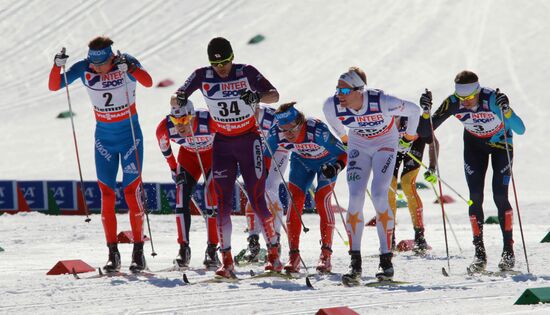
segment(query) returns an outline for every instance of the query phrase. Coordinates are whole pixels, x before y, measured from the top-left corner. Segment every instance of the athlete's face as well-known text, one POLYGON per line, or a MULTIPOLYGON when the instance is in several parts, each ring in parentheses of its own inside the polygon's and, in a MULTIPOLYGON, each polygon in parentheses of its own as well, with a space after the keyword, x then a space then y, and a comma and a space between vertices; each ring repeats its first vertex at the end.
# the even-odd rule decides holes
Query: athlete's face
POLYGON ((339 80, 337 87, 337 96, 339 100, 341 106, 345 108, 350 108, 355 110, 359 110, 362 106, 363 100, 362 89, 355 89, 345 82, 346 81, 339 80))
POLYGON ((192 118, 191 121, 189 123, 185 124, 176 124, 174 125, 179 135, 183 137, 191 136, 191 130, 192 118))
POLYGON ((301 123, 299 124, 295 122, 291 122, 291 123, 283 125, 279 125, 279 131, 280 129, 283 133, 286 139, 291 142, 295 142, 297 141, 300 134, 302 127, 301 129, 302 124, 301 123))
POLYGON ((476 94, 474 98, 470 99, 468 99, 460 100, 460 104, 465 108, 468 109, 472 109, 476 107, 478 103, 479 98, 479 94, 480 93, 476 94))
POLYGON ((111 70, 113 66, 113 62, 114 56, 111 56, 106 63, 105 63, 101 65, 90 64, 92 69, 97 73, 100 74, 106 74, 111 70))
POLYGON ((232 61, 228 61, 230 62, 217 64, 212 64, 212 67, 218 76, 223 79, 227 78, 229 75, 233 65, 232 61))

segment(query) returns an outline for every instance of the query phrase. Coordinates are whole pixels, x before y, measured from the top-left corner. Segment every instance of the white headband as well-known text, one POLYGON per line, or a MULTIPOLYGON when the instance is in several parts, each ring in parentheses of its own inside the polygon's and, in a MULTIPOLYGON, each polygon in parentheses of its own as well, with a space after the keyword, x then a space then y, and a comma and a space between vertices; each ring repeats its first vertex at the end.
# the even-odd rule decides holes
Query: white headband
POLYGON ((361 77, 360 77, 355 71, 351 70, 350 71, 343 73, 338 79, 345 82, 349 85, 354 88, 359 87, 363 87, 365 84, 361 77))
POLYGON ((460 84, 456 83, 455 86, 455 93, 459 96, 463 97, 471 95, 480 90, 480 87, 479 82, 475 82, 471 83, 465 84, 460 84))

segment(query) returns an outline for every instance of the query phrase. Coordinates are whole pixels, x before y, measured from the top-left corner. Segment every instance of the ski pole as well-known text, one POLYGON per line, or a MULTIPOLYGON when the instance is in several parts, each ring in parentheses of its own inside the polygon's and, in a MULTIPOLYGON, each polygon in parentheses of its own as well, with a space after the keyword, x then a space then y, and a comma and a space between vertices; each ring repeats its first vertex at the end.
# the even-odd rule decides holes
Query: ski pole
MULTIPOLYGON (((125 87, 125 94, 127 102, 128 110, 128 116, 130 123, 133 145, 136 157, 136 162, 138 170, 139 177, 142 178, 142 174, 139 156, 137 144, 133 122, 132 117, 130 99, 129 101, 128 82, 128 77, 126 71, 123 71, 125 87)), ((141 200, 145 215, 150 239, 151 241, 152 252, 151 254, 154 258, 157 254, 154 249, 153 239, 151 231, 149 219, 146 202, 146 197, 143 182, 144 181, 140 180, 141 200)), ((121 57, 120 51, 116 51, 119 58, 121 57)))
MULTIPOLYGON (((457 237, 451 224, 451 222, 448 217, 446 213, 446 212, 444 213, 445 219, 449 225, 450 229, 452 233, 456 243, 459 249, 460 253, 464 252, 463 251, 462 247, 461 247, 457 237)), ((437 200, 439 200, 441 203, 442 199, 439 196, 435 187, 431 182, 430 185, 432 188, 437 200)))
MULTIPOLYGON (((456 195, 464 201, 470 206, 473 204, 473 201, 469 199, 468 200, 466 199, 451 186, 441 178, 439 172, 436 172, 436 176, 440 182, 444 184, 447 188, 451 189, 456 195)), ((416 162, 418 163, 422 166, 427 170, 429 170, 429 167, 427 166, 421 161, 409 152, 406 154, 416 162)))
MULTIPOLYGON (((281 178, 284 185, 286 191, 289 197, 290 202, 292 206, 292 208, 297 214, 300 220, 300 222, 303 228, 304 233, 306 233, 310 230, 305 225, 303 221, 302 216, 298 210, 295 204, 294 200, 290 191, 287 183, 280 169, 276 164, 275 167, 281 178)), ((259 131, 260 133, 260 137, 265 145, 265 146, 273 159, 274 155, 271 149, 268 144, 264 134, 260 126, 255 114, 253 115, 256 127, 259 131)), ((251 108, 255 109, 255 107, 251 108)), ((257 103, 256 106, 258 105, 257 103)))
MULTIPOLYGON (((80 190, 83 200, 84 209, 86 217, 85 222, 90 222, 89 213, 87 202, 85 196, 84 186, 82 173, 80 160, 79 156, 79 152, 76 134, 74 123, 72 107, 71 102, 68 85, 69 85, 66 72, 65 65, 62 66, 65 83, 65 87, 68 104, 69 109, 69 113, 72 129, 73 136, 73 140, 75 148, 78 169, 80 181, 80 190)), ((63 46, 61 53, 65 55, 66 50, 63 46)))
MULTIPOLYGON (((516 208, 518 217, 518 221, 520 228, 520 232, 522 240, 523 249, 525 257, 527 270, 530 274, 530 268, 527 253, 522 224, 519 205, 517 195, 513 171, 512 170, 512 160, 510 156, 510 150, 508 142, 508 138, 507 134, 505 118, 503 109, 500 107, 501 116, 503 124, 504 133, 504 137, 506 149, 508 164, 509 171, 512 182, 516 208)), ((498 94, 499 89, 495 90, 498 94)))
MULTIPOLYGON (((339 230, 336 225, 334 227, 336 231, 340 238, 347 247, 349 245, 349 241, 348 241, 344 238, 339 230)), ((336 202, 339 209, 338 212, 339 212, 341 217, 342 217, 342 221, 346 230, 346 234, 347 233, 346 224, 345 226, 345 221, 342 214, 341 213, 340 209, 344 209, 342 208, 341 208, 336 198, 335 196, 335 198, 336 202)), ((313 190, 310 187, 309 192, 312 199, 314 196, 313 190)), ((331 186, 332 193, 334 194, 333 188, 331 186)))
MULTIPOLYGON (((193 122, 190 122, 190 130, 193 140, 193 147, 197 157, 202 174, 204 179, 205 187, 205 195, 209 198, 207 198, 212 206, 214 205, 214 201, 208 186, 209 186, 210 183, 206 174, 201 158, 200 154, 197 147, 195 135, 193 128, 193 122)), ((206 215, 201 212, 203 218, 207 221, 208 219, 206 215)), ((185 107, 185 111, 188 116, 190 114, 187 109, 185 107)), ((212 175, 211 181, 213 185, 214 179, 212 175)))
MULTIPOLYGON (((438 160, 438 148, 436 147, 436 143, 434 143, 435 162, 436 170, 436 175, 439 180, 439 190, 440 194, 439 197, 439 201, 441 208, 444 233, 447 261, 449 272, 451 271, 450 264, 450 259, 448 241, 446 225, 446 220, 445 209, 443 199, 442 187, 441 183, 444 181, 440 177, 439 167, 438 160)), ((428 114, 430 122, 431 133, 433 141, 435 141, 435 138, 431 113, 428 110, 428 114)), ((429 170, 419 159, 409 152, 406 153, 415 161, 429 170)), ((469 206, 474 203, 470 200, 467 201, 451 187, 445 183, 447 187, 454 191, 459 197, 466 201, 469 206)), ((442 269, 442 274, 445 276, 450 276, 443 266, 442 269)), ((431 100, 431 92, 426 87, 425 92, 430 95, 431 100)))
MULTIPOLYGON (((265 196, 266 196, 267 200, 270 205, 268 208, 272 215, 278 219, 288 239, 288 232, 287 228, 285 224, 282 220, 282 218, 272 212, 271 208, 272 208, 274 204, 271 199, 269 195, 270 194, 266 192, 265 196)), ((302 257, 300 255, 300 259, 301 263, 305 269, 306 273, 306 285, 311 288, 313 288, 309 278, 309 269, 302 257)), ((249 198, 241 183, 237 181, 237 183, 246 196, 249 198)), ((279 246, 281 246, 280 243, 279 246)))

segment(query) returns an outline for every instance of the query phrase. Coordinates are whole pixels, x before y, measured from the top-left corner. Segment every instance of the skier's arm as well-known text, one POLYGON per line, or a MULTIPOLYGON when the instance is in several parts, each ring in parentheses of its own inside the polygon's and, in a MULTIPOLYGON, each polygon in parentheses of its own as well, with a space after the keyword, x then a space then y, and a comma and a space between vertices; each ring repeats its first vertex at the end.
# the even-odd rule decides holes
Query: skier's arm
POLYGON ((141 84, 146 87, 151 87, 153 83, 150 74, 145 70, 137 59, 130 55, 126 54, 124 54, 129 62, 136 66, 131 68, 128 72, 130 76, 136 80, 141 84))
POLYGON ((502 112, 496 103, 495 99, 497 94, 493 93, 490 98, 489 102, 491 111, 502 121, 504 121, 508 130, 512 129, 511 130, 517 134, 521 135, 525 133, 526 128, 523 122, 519 116, 513 111, 511 107, 508 106, 508 109, 504 113, 504 117, 502 117, 502 112))
MULTIPOLYGON (((59 67, 54 64, 50 72, 48 86, 50 91, 56 91, 60 89, 65 87, 65 81, 64 76, 61 72, 61 67, 59 67)), ((69 84, 73 82, 77 79, 84 73, 84 69, 87 61, 81 60, 69 68, 66 73, 69 84)))
POLYGON ((406 135, 415 136, 420 118, 421 110, 417 104, 404 100, 398 98, 387 94, 382 94, 380 102, 381 104, 381 110, 387 115, 408 117, 407 128, 405 131, 406 135))
POLYGON ((194 71, 186 80, 184 84, 180 87, 178 89, 175 93, 179 93, 177 92, 183 93, 188 97, 196 90, 200 88, 201 86, 202 78, 205 76, 200 74, 204 72, 204 68, 202 68, 194 71))
POLYGON ((427 144, 433 142, 432 135, 432 121, 433 123, 433 130, 435 131, 446 119, 452 115, 455 105, 451 102, 450 97, 447 97, 440 106, 431 117, 430 121, 430 116, 424 117, 424 115, 420 118, 419 127, 418 129, 420 137, 424 138, 427 144))
POLYGON ((271 157, 271 152, 275 152, 278 146, 279 141, 278 130, 279 130, 277 125, 274 125, 269 131, 267 134, 266 143, 266 147, 264 151, 264 157, 266 158, 266 162, 271 160, 272 156, 271 157))
POLYGON ((345 167, 347 160, 347 154, 341 141, 331 134, 328 128, 323 122, 317 125, 316 136, 315 142, 323 146, 329 152, 331 156, 335 156, 337 160, 341 161, 343 166, 345 167))
POLYGON ((323 106, 323 110, 325 117, 326 120, 330 127, 335 131, 336 135, 342 139, 343 137, 347 137, 346 129, 339 119, 336 116, 334 105, 333 97, 329 97, 325 102, 323 106))
POLYGON ((166 123, 166 120, 163 119, 158 125, 156 130, 156 134, 158 142, 160 149, 166 160, 171 170, 175 170, 177 167, 177 163, 172 151, 170 143, 170 140, 166 123))
POLYGON ((243 70, 250 84, 252 89, 260 94, 260 102, 268 104, 275 103, 279 101, 279 94, 276 88, 254 67, 250 65, 246 65, 243 70))

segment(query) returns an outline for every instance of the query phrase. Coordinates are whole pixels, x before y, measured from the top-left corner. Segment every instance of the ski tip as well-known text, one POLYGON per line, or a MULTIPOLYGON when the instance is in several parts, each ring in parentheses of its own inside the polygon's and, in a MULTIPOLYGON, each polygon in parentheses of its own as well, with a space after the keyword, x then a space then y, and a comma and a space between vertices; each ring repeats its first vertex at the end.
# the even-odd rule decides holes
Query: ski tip
POLYGON ((91 220, 91 218, 86 218, 85 221, 87 223, 89 223, 91 220))
POLYGON ((252 270, 249 271, 250 276, 254 277, 256 275, 254 271, 252 270))
POLYGON ((309 278, 309 276, 306 276, 305 281, 306 279, 306 286, 310 288, 314 288, 313 287, 309 278))
POLYGON ((183 282, 186 284, 190 284, 190 283, 185 273, 183 273, 182 279, 183 277, 183 282))
POLYGON ((445 268, 446 267, 442 267, 442 272, 443 276, 448 277, 449 277, 449 275, 445 268))

